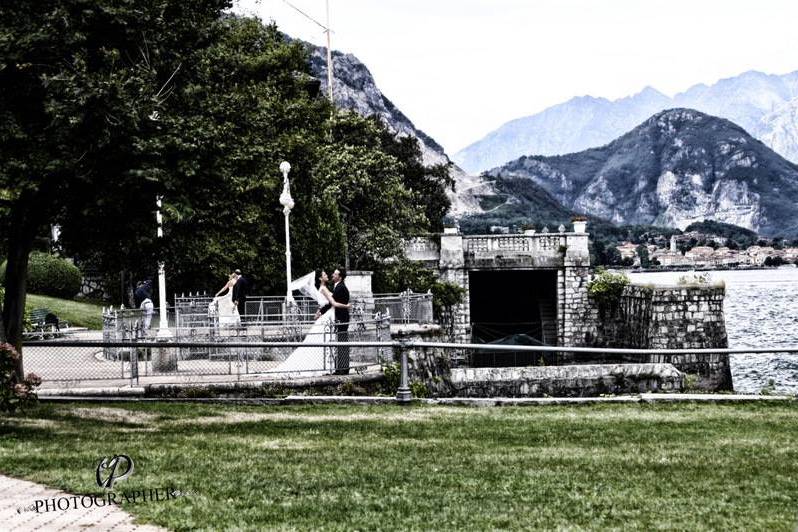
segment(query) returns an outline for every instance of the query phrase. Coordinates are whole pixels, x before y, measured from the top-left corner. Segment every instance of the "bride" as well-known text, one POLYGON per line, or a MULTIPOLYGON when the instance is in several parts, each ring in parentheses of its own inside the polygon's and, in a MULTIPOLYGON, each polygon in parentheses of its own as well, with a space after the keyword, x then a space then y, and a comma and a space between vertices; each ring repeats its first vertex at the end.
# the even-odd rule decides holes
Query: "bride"
POLYGON ((214 298, 209 305, 208 312, 210 316, 218 315, 219 325, 236 325, 240 324, 240 318, 237 308, 232 299, 233 288, 239 278, 235 273, 231 273, 227 282, 216 294, 214 298))
MULTIPOLYGON (((314 322, 302 343, 324 343, 326 339, 325 334, 329 331, 328 324, 335 322, 335 308, 351 308, 353 305, 336 302, 326 284, 330 281, 328 276, 323 269, 318 276, 319 285, 317 289, 314 271, 292 282, 291 287, 292 291, 298 290, 315 301, 321 308, 329 303, 331 307, 314 322)), ((294 350, 290 356, 273 371, 283 372, 302 372, 300 376, 311 376, 331 373, 334 369, 331 359, 331 354, 327 348, 322 347, 300 346, 294 350)))

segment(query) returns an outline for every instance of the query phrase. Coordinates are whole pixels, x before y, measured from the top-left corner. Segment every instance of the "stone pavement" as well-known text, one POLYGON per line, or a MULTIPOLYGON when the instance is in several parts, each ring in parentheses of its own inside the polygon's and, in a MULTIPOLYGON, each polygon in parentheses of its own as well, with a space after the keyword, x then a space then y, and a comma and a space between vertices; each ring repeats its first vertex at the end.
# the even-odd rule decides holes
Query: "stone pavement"
POLYGON ((85 509, 78 503, 78 509, 71 508, 63 511, 40 512, 30 511, 18 512, 18 508, 30 507, 35 501, 63 497, 72 497, 70 494, 35 483, 17 479, 0 474, 0 528, 4 531, 103 531, 112 530, 120 532, 153 532, 166 530, 157 526, 135 524, 132 516, 114 505, 98 506, 92 505, 90 509, 85 509))

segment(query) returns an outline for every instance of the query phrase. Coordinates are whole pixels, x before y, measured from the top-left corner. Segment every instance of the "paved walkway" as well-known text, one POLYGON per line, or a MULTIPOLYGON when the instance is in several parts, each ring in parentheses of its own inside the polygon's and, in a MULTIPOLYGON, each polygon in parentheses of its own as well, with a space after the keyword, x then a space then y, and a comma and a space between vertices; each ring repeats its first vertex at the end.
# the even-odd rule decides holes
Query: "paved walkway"
POLYGON ((78 509, 70 509, 62 511, 41 512, 29 511, 18 512, 18 508, 24 508, 34 504, 36 500, 40 500, 73 496, 70 494, 35 483, 17 479, 0 474, 0 528, 4 531, 103 531, 112 530, 116 532, 153 532, 166 530, 157 526, 135 524, 131 515, 115 506, 110 505, 85 509, 78 504, 78 509))

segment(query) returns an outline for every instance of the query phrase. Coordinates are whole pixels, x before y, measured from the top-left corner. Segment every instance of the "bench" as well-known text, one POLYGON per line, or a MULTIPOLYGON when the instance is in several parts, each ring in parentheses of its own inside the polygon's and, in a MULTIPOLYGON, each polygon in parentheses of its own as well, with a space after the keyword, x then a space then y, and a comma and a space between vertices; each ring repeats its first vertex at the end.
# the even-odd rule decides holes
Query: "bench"
POLYGON ((38 308, 33 310, 29 313, 29 317, 33 330, 27 335, 44 339, 48 336, 53 337, 60 335, 61 327, 69 328, 69 324, 60 320, 52 311, 46 308, 38 308))

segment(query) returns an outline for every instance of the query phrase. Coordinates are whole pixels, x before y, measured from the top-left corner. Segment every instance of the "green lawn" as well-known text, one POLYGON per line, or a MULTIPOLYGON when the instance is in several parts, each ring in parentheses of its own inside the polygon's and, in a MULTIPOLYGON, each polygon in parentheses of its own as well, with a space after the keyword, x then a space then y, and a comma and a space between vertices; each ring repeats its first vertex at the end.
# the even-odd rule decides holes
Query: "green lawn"
POLYGON ((114 489, 132 491, 171 484, 197 495, 167 502, 132 505, 126 508, 144 521, 176 529, 453 529, 635 529, 794 530, 798 521, 798 407, 795 403, 730 405, 686 404, 505 408, 311 406, 277 407, 133 403, 41 405, 26 415, 0 420, 0 471, 78 493, 97 492, 93 471, 100 458, 124 452, 135 460, 135 474, 114 489))
POLYGON ((102 314, 102 306, 98 304, 94 303, 81 302, 40 295, 28 294, 26 298, 26 311, 29 312, 34 309, 41 308, 49 308, 60 320, 68 322, 70 326, 77 327, 85 327, 95 330, 101 330, 103 325, 102 314))

